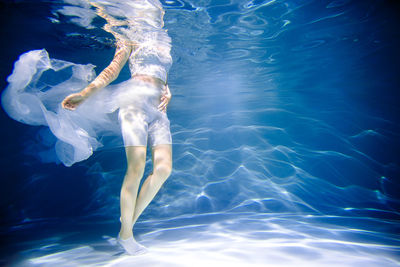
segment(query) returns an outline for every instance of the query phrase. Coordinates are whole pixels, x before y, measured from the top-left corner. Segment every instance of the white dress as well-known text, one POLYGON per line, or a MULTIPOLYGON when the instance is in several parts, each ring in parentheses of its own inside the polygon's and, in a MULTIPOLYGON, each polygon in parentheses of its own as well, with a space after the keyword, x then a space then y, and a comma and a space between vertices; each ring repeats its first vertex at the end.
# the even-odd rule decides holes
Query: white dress
MULTIPOLYGON (((30 51, 21 55, 15 64, 13 72, 7 79, 9 84, 2 94, 2 106, 9 116, 18 121, 32 125, 45 126, 48 137, 52 136, 56 137, 56 141, 47 145, 46 149, 55 151, 56 157, 45 151, 38 151, 45 162, 58 161, 67 166, 86 159, 91 156, 93 152, 101 147, 111 147, 127 145, 145 145, 147 137, 136 143, 133 140, 144 133, 133 128, 129 128, 129 124, 136 124, 132 116, 140 108, 140 112, 148 116, 143 121, 152 146, 162 143, 170 143, 169 124, 168 117, 161 118, 162 114, 157 109, 157 100, 160 95, 160 89, 139 82, 133 78, 121 83, 107 86, 94 94, 83 103, 74 111, 65 110, 61 106, 62 100, 69 94, 78 92, 87 86, 96 76, 93 64, 83 65, 50 58, 45 49, 30 51), (165 131, 154 131, 154 127, 160 129, 165 131)), ((137 48, 130 56, 129 63, 131 74, 146 74, 166 81, 168 71, 173 62, 170 55, 171 41, 167 33, 163 28, 163 13, 162 6, 158 0, 129 1, 104 0, 94 1, 104 5, 106 12, 117 20, 122 21, 121 25, 112 28, 119 35, 136 44, 137 48)))

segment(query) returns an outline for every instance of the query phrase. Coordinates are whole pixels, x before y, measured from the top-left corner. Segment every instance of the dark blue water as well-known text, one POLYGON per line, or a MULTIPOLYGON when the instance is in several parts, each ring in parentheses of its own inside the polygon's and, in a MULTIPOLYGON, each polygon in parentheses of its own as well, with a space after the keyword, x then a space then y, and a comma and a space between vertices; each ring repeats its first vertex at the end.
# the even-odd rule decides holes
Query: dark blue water
MULTIPOLYGON (((174 63, 168 80, 174 97, 168 109, 173 134, 174 172, 141 218, 134 230, 138 238, 151 252, 141 257, 128 257, 114 244, 119 228, 119 192, 125 168, 124 148, 98 150, 90 159, 68 167, 52 162, 43 162, 38 155, 49 141, 44 129, 15 122, 1 111, 1 154, 1 263, 16 266, 124 266, 130 264, 149 266, 215 266, 228 263, 232 266, 275 266, 279 265, 330 266, 398 266, 400 257, 400 181, 399 78, 397 68, 400 62, 399 6, 396 1, 355 1, 347 0, 325 1, 176 0, 162 1, 166 11, 165 24, 172 39, 174 63)), ((99 73, 113 57, 112 36, 102 30, 103 21, 95 17, 92 30, 70 22, 71 17, 54 14, 66 3, 55 1, 0 1, 0 16, 2 41, 0 79, 1 89, 7 86, 6 77, 13 71, 13 64, 23 52, 45 48, 52 57, 82 64, 95 64, 99 73)), ((130 76, 126 67, 117 82, 130 76)))

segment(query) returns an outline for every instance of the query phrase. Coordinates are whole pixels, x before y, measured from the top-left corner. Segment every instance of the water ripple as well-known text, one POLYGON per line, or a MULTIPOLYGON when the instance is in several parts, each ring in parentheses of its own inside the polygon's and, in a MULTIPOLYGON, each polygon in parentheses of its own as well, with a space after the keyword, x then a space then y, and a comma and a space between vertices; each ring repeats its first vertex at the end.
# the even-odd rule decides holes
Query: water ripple
POLYGON ((117 247, 115 238, 106 234, 101 238, 93 238, 86 241, 76 239, 78 232, 74 233, 69 236, 58 235, 57 239, 37 241, 35 248, 23 252, 30 257, 18 260, 18 266, 70 266, 71 264, 79 266, 114 266, 139 265, 164 266, 185 266, 189 263, 194 266, 225 264, 236 266, 351 266, 359 264, 370 266, 398 266, 398 257, 394 254, 400 250, 400 241, 394 236, 383 236, 372 228, 381 225, 394 225, 389 221, 378 221, 363 219, 358 219, 360 224, 367 224, 372 230, 365 230, 347 226, 347 221, 339 217, 300 216, 296 215, 274 214, 266 215, 246 213, 234 214, 211 214, 193 217, 177 217, 166 220, 146 221, 146 224, 152 225, 152 229, 147 229, 140 223, 138 228, 141 233, 140 238, 141 242, 149 248, 149 253, 141 256, 133 257, 121 255, 121 249, 117 247), (381 245, 383 239, 386 245, 381 245), (78 243, 83 241, 86 245, 78 243))
MULTIPOLYGON (((397 266, 399 249, 399 181, 400 165, 398 160, 399 134, 396 95, 389 89, 395 86, 396 77, 390 69, 395 63, 396 34, 389 30, 392 21, 390 15, 381 13, 385 7, 383 3, 339 0, 331 1, 232 0, 228 1, 177 0, 163 2, 166 9, 165 24, 172 39, 174 64, 168 79, 174 96, 169 108, 174 144, 174 169, 172 175, 139 220, 138 229, 144 244, 151 247, 150 255, 136 258, 114 257, 115 251, 97 249, 97 243, 82 246, 82 240, 69 246, 59 245, 59 240, 47 240, 40 250, 27 251, 25 265, 89 265, 99 261, 107 266, 149 263, 178 266, 185 261, 200 265, 222 262, 240 266, 265 266, 269 264, 316 266, 326 265, 353 266, 360 264, 371 266, 397 266)), ((87 169, 85 176, 90 202, 82 207, 95 216, 115 217, 119 212, 119 191, 125 167, 124 153, 121 147, 113 151, 100 151, 78 167, 87 169)), ((62 9, 52 17, 51 22, 60 26, 70 20, 82 30, 70 32, 70 42, 97 49, 104 49, 108 41, 104 39, 83 42, 75 40, 89 39, 94 26, 100 28, 89 9, 69 3, 68 8, 62 9)), ((32 193, 37 186, 54 179, 54 174, 31 173, 23 191, 32 193)), ((29 219, 30 210, 37 211, 32 201, 21 214, 24 220, 14 228, 23 229, 36 221, 29 219)), ((109 235, 99 242, 99 248, 116 241, 109 235)), ((152 171, 148 166, 145 176, 152 171)))

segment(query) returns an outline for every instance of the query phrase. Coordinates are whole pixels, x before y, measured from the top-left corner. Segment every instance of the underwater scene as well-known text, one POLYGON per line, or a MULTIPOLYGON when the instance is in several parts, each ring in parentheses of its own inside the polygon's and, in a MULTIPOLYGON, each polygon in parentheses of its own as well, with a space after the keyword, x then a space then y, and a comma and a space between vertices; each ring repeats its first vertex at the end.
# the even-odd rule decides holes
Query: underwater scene
MULTIPOLYGON (((1 126, 1 173, 0 232, 2 242, 0 264, 6 266, 357 266, 400 266, 400 77, 397 72, 400 61, 400 4, 393 0, 73 0, 36 1, 19 0, 0 0, 1 35, 2 39, 0 81, 2 93, 1 126), (120 224, 120 192, 127 166, 124 144, 118 126, 118 105, 114 101, 104 102, 129 82, 131 75, 128 63, 117 78, 88 105, 71 112, 60 108, 67 91, 76 92, 82 89, 107 67, 116 51, 116 36, 125 33, 139 39, 140 31, 124 23, 133 16, 149 16, 130 7, 155 5, 164 13, 162 21, 158 21, 170 38, 163 39, 168 47, 173 61, 167 78, 172 97, 168 109, 172 142, 172 173, 135 224, 134 236, 148 251, 144 255, 130 256, 120 247, 117 240, 120 224), (114 27, 107 27, 107 15, 121 23, 114 27), (75 127, 81 123, 91 123, 92 129, 75 127), (101 137, 91 138, 102 128, 101 137)), ((148 147, 144 178, 152 174, 152 152, 148 147)), ((121 95, 119 103, 146 92, 135 91, 131 96, 121 95)))

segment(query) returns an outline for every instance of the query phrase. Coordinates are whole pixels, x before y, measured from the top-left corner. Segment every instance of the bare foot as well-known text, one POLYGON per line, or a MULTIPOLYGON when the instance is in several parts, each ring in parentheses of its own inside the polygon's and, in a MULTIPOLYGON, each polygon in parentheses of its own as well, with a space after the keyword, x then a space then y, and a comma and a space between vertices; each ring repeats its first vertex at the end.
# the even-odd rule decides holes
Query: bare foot
POLYGON ((122 239, 118 234, 118 238, 117 240, 118 242, 124 249, 129 255, 140 255, 146 253, 147 253, 147 248, 137 242, 136 241, 131 235, 131 237, 127 239, 122 239))

